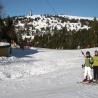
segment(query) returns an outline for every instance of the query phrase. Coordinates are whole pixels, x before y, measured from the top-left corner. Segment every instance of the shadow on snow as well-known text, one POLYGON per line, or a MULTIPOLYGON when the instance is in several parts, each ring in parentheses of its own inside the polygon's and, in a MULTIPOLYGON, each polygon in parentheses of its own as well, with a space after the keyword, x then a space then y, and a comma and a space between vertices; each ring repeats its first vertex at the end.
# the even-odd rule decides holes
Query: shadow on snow
POLYGON ((32 57, 30 55, 37 53, 38 53, 38 50, 36 49, 29 49, 31 48, 21 49, 13 48, 12 51, 12 55, 19 58, 26 57, 32 57))

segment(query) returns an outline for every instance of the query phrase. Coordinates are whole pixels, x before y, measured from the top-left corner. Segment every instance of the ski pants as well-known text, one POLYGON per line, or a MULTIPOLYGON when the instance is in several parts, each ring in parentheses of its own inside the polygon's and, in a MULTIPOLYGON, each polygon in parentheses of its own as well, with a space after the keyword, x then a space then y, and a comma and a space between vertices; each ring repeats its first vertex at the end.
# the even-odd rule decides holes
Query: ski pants
POLYGON ((92 76, 91 68, 90 67, 86 67, 85 65, 84 76, 84 78, 85 80, 87 76, 90 80, 93 79, 92 76))
POLYGON ((93 70, 94 80, 98 80, 98 66, 93 66, 93 70))

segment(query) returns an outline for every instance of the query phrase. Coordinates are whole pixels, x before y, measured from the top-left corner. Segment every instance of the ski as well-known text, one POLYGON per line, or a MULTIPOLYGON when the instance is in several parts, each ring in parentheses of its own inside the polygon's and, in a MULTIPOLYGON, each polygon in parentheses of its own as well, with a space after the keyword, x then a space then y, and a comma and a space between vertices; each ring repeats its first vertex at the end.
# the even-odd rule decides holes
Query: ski
POLYGON ((98 83, 98 82, 93 82, 89 83, 88 81, 86 82, 76 82, 78 83, 90 85, 97 85, 98 83))

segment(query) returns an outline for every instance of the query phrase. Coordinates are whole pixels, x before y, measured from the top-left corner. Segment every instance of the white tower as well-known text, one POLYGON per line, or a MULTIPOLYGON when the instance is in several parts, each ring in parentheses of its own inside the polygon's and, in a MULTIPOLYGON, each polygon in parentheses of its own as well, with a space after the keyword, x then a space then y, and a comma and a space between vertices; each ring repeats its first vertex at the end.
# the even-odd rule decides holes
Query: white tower
POLYGON ((32 16, 32 10, 30 10, 28 14, 28 16, 32 16))

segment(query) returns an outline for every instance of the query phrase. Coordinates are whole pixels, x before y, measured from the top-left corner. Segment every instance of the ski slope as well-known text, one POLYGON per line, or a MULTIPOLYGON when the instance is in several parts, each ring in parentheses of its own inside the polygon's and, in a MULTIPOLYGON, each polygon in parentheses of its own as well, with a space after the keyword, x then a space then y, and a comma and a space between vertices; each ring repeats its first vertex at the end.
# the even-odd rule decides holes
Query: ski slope
MULTIPOLYGON (((82 62, 83 64, 84 59, 81 53, 81 50, 56 50, 37 48, 31 48, 29 49, 23 49, 25 50, 17 49, 12 49, 12 53, 13 53, 11 57, 0 57, 0 98, 98 98, 98 85, 90 85, 76 83, 83 79, 83 70, 81 67, 82 62)), ((98 48, 93 48, 91 49, 83 49, 84 53, 85 52, 88 50, 90 51, 93 56, 93 52, 98 48)))

